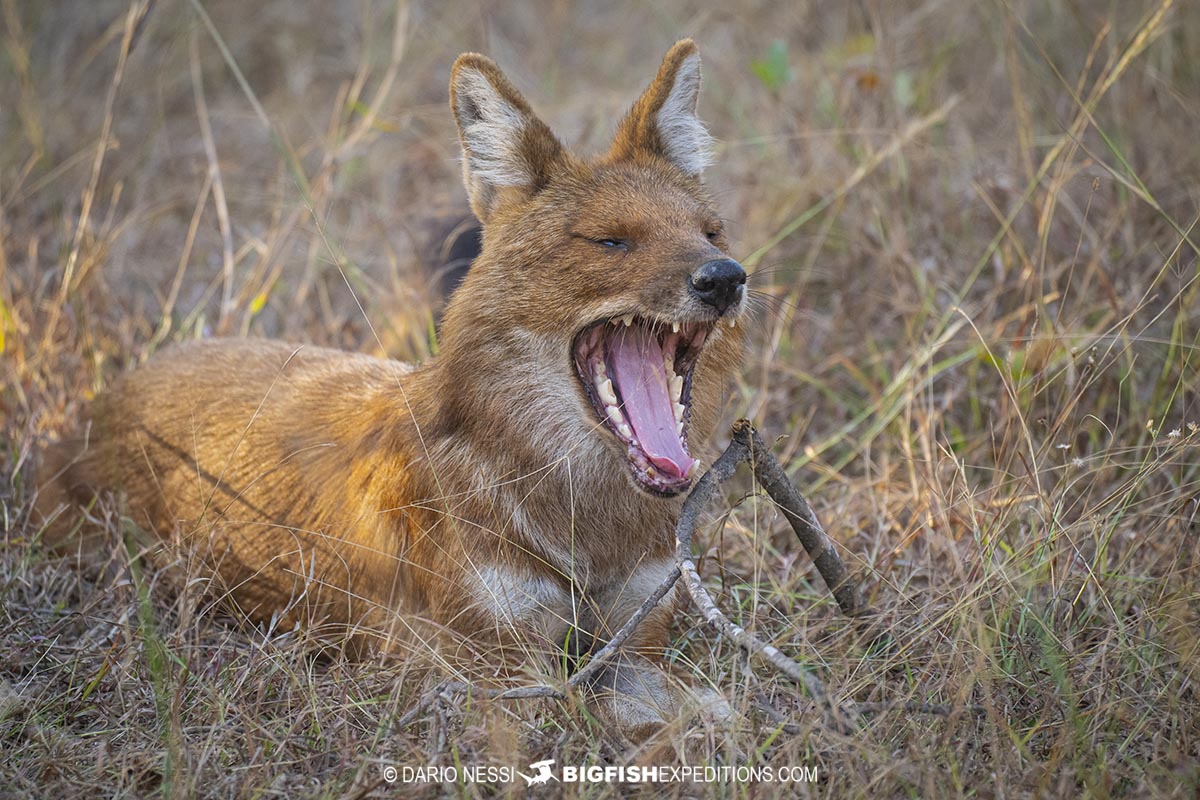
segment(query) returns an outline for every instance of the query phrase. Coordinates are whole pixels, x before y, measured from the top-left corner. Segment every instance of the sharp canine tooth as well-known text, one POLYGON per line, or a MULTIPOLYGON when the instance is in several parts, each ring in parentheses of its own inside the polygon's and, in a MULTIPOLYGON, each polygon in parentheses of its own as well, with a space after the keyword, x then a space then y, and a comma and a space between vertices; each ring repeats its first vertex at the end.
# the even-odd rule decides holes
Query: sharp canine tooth
POLYGON ((676 334, 680 332, 680 324, 677 322, 673 322, 672 325, 672 329, 675 334, 676 332, 676 334))
POLYGON ((628 439, 632 439, 632 429, 626 424, 622 423, 618 426, 618 430, 620 434, 628 439))
POLYGON ((623 322, 626 327, 631 326, 632 322, 632 315, 627 315, 623 317, 623 322))
POLYGON ((606 406, 615 406, 617 403, 617 399, 611 379, 606 378, 602 381, 598 380, 596 383, 596 387, 601 398, 606 406))
POLYGON ((683 418, 685 407, 682 403, 677 402, 673 404, 675 419, 677 422, 681 422, 683 418))
POLYGON ((736 318, 731 316, 728 320, 728 326, 733 329, 736 325, 736 318))
POLYGON ((610 405, 605 408, 606 413, 610 421, 615 425, 619 427, 621 425, 625 423, 621 413, 617 407, 610 405))
POLYGON ((673 377, 670 380, 670 389, 673 400, 678 403, 681 398, 681 393, 683 385, 683 377, 672 372, 673 377))

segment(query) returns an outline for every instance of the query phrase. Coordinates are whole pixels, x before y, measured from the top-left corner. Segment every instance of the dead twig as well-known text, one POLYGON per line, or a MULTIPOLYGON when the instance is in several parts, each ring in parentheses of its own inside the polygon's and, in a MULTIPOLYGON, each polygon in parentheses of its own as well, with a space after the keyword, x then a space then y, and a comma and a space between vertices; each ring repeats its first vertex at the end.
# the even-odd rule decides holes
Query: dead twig
POLYGON ((760 483, 787 514, 790 523, 829 586, 843 611, 856 617, 865 615, 869 610, 839 556, 805 500, 787 479, 783 469, 771 455, 751 423, 744 418, 734 423, 731 443, 712 466, 701 478, 685 502, 676 527, 676 560, 689 594, 706 621, 723 635, 766 662, 774 669, 805 688, 811 696, 823 705, 835 726, 842 727, 840 719, 845 712, 829 695, 819 678, 797 662, 727 618, 704 588, 691 554, 692 539, 699 516, 719 483, 731 477, 740 463, 749 461, 760 483))
POLYGON ((736 422, 733 428, 734 441, 750 450, 749 459, 758 482, 783 511, 797 537, 812 559, 843 613, 854 619, 875 613, 865 601, 830 539, 820 524, 810 506, 788 478, 786 472, 774 457, 750 422, 743 419, 736 422))

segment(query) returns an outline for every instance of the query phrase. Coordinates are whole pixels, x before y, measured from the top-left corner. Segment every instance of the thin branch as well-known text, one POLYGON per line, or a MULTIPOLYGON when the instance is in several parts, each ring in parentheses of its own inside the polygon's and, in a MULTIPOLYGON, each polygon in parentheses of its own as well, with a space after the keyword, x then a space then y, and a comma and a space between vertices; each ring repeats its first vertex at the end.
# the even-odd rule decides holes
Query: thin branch
POLYGON ((808 503, 788 478, 785 471, 769 450, 753 426, 746 420, 739 420, 733 427, 733 439, 750 450, 750 460, 756 478, 770 496, 784 512, 797 537, 810 556, 841 609, 849 617, 860 617, 872 614, 873 610, 865 602, 857 585, 850 576, 832 541, 825 532, 808 503))
POLYGON ((678 567, 669 573, 651 595, 647 598, 630 618, 603 647, 592 656, 585 665, 571 676, 567 685, 572 688, 580 686, 596 674, 603 665, 614 656, 620 647, 625 643, 645 617, 658 605, 679 579, 681 573, 678 567))
POLYGON ((740 419, 734 424, 732 441, 710 469, 701 478, 685 502, 676 527, 676 560, 689 594, 706 621, 721 634, 732 640, 744 649, 760 657, 776 670, 807 689, 810 695, 826 706, 836 721, 839 711, 830 700, 823 684, 813 673, 785 655, 775 647, 760 640, 750 632, 730 621, 720 610, 704 588, 691 554, 693 534, 699 517, 719 483, 731 477, 741 462, 753 460, 756 449, 763 458, 772 460, 748 419, 740 419))

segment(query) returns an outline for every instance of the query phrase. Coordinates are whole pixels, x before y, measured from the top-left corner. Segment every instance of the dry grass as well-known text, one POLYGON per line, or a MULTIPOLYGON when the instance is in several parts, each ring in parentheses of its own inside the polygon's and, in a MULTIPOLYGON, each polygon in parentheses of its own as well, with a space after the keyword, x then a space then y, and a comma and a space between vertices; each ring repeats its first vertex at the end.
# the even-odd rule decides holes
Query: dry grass
MULTIPOLYGON (((1200 154, 1200 5, 1140 2, 636 3, 608 12, 571 3, 413 5, 405 26, 394 5, 162 0, 139 22, 139 2, 0 3, 0 337, 3 544, 0 553, 0 794, 278 796, 413 792, 377 783, 383 764, 678 763, 817 765, 822 780, 789 791, 834 796, 1195 796, 1200 785, 1200 398, 1198 394, 1200 154), (37 442, 62 430, 108 378, 170 341, 218 333, 280 337, 375 351, 368 317, 392 357, 423 358, 434 346, 436 248, 464 208, 445 86, 453 56, 471 48, 495 55, 565 138, 598 149, 674 38, 696 36, 705 58, 704 113, 723 145, 710 178, 759 291, 758 338, 729 414, 752 416, 780 453, 879 605, 898 646, 873 652, 849 631, 778 515, 742 482, 700 537, 708 586, 728 613, 814 668, 839 698, 944 704, 949 714, 874 711, 852 736, 827 729, 804 697, 681 619, 676 661, 723 690, 740 713, 732 727, 669 731, 651 752, 613 739, 574 703, 467 703, 397 730, 423 685, 394 666, 314 658, 301 642, 238 624, 162 583, 128 557, 116 515, 110 568, 84 573, 43 553, 29 520, 31 458, 37 442), (788 732, 755 706, 765 697, 796 726, 788 732)), ((670 785, 661 794, 773 795, 784 788, 670 785)), ((427 786, 425 795, 526 791, 520 786, 427 786)), ((629 786, 567 786, 567 794, 621 795, 629 786)))

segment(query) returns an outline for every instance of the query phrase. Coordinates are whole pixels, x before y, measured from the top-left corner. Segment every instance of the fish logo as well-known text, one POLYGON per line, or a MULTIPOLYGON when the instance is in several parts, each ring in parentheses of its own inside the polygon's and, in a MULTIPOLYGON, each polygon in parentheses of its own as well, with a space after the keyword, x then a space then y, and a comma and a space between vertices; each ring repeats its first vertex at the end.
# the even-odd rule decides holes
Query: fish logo
POLYGON ((556 762, 552 759, 537 762, 530 764, 529 769, 538 771, 533 775, 526 775, 518 771, 517 774, 525 780, 528 786, 546 784, 551 780, 556 778, 549 768, 556 762))

